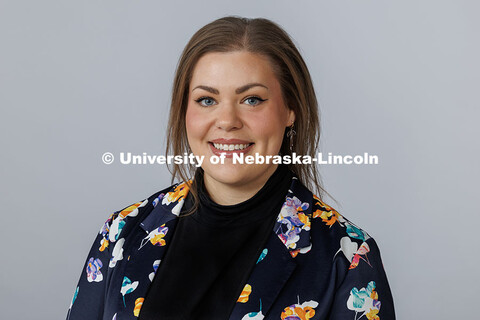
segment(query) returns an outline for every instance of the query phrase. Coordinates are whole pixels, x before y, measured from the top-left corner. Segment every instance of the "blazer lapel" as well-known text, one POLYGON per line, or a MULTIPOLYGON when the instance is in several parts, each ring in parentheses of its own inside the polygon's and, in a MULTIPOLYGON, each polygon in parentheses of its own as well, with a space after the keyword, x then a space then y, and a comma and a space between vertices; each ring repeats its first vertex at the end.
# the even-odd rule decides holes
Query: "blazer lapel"
POLYGON ((274 229, 247 282, 244 289, 233 310, 230 319, 241 319, 246 316, 250 319, 263 319, 279 297, 281 291, 293 273, 297 265, 295 258, 298 254, 306 253, 311 249, 310 234, 310 223, 312 211, 312 193, 307 189, 294 177, 289 191, 277 219, 274 229))
POLYGON ((173 235, 174 230, 180 210, 183 205, 188 190, 184 184, 179 184, 171 191, 167 193, 161 193, 156 197, 150 198, 148 207, 150 212, 145 212, 146 218, 136 226, 137 229, 130 233, 129 238, 125 242, 134 244, 129 247, 129 251, 123 253, 123 258, 115 269, 113 279, 116 279, 116 283, 112 283, 111 290, 107 299, 114 299, 115 311, 111 312, 119 319, 134 319, 139 313, 144 299, 173 235))

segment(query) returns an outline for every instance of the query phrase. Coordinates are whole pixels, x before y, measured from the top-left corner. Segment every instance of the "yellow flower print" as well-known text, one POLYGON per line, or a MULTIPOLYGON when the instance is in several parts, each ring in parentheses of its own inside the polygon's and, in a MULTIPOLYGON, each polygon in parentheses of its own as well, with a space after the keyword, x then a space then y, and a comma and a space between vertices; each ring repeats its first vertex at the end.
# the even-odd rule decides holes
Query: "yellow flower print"
POLYGON ((173 191, 171 191, 164 195, 162 199, 162 205, 169 205, 172 203, 175 205, 171 209, 172 214, 179 216, 181 208, 182 208, 184 201, 189 191, 189 186, 191 182, 189 179, 188 184, 184 182, 176 186, 173 191))
POLYGON ((312 301, 308 301, 301 304, 302 305, 298 304, 291 305, 285 308, 281 315, 281 320, 288 319, 292 318, 290 319, 308 320, 314 317, 315 313, 314 307, 315 309, 318 305, 319 304, 315 301, 311 300, 312 301))
POLYGON ((176 188, 172 191, 167 193, 164 197, 162 201, 162 204, 167 204, 167 205, 173 202, 177 202, 185 198, 188 193, 189 189, 186 183, 182 183, 175 187, 176 188))
POLYGON ((120 212, 118 216, 122 218, 120 219, 124 219, 127 215, 136 216, 136 212, 134 212, 144 201, 140 201, 126 208, 120 212), (133 211, 134 213, 132 214, 133 211))
POLYGON ((137 298, 135 302, 134 312, 134 316, 137 317, 138 317, 142 306, 144 301, 144 298, 137 298))
POLYGON ((164 239, 162 238, 166 235, 164 234, 160 233, 154 236, 154 237, 150 239, 150 242, 154 245, 164 246, 166 243, 164 239))
POLYGON ((305 225, 302 228, 309 231, 311 224, 309 217, 303 213, 298 213, 298 216, 299 220, 305 225))
POLYGON ((145 245, 149 242, 154 245, 159 246, 165 246, 166 242, 164 238, 166 235, 168 231, 168 227, 166 227, 164 223, 163 225, 162 225, 158 228, 155 229, 148 234, 142 241, 139 250, 145 245))
POLYGON ((99 251, 103 252, 109 245, 109 241, 105 238, 102 238, 101 243, 100 241, 101 247, 100 246, 99 251))
POLYGON ((165 223, 159 227, 150 232, 145 238, 143 238, 141 245, 140 243, 140 248, 137 249, 139 250, 141 249, 149 242, 155 246, 161 247, 165 245, 167 243, 164 238, 168 231, 168 227, 165 227, 165 223))
POLYGON ((372 309, 367 313, 365 314, 368 320, 380 320, 379 316, 377 315, 379 311, 378 309, 372 309))
POLYGON ((240 296, 236 302, 245 303, 249 300, 249 296, 252 291, 252 287, 248 284, 246 284, 240 296))
POLYGON ((318 200, 315 204, 316 208, 317 208, 313 213, 313 218, 317 218, 320 217, 325 224, 330 227, 338 221, 342 219, 340 215, 337 211, 320 200, 319 201, 318 197, 314 196, 315 200, 318 200))

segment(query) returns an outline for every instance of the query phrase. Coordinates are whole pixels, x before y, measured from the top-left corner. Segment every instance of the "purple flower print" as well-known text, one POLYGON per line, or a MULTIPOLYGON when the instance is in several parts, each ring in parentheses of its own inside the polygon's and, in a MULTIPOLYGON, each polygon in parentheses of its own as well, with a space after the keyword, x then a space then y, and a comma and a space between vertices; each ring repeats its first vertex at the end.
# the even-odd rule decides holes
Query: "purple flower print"
POLYGON ((88 262, 86 269, 87 277, 88 282, 100 282, 103 280, 103 276, 100 270, 102 268, 103 264, 99 258, 95 259, 91 257, 88 262))

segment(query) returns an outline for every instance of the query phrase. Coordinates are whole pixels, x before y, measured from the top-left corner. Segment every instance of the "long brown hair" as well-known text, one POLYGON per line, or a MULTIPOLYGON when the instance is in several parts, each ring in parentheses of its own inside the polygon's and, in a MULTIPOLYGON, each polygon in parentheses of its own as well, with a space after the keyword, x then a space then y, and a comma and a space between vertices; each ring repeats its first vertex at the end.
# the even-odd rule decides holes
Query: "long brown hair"
MULTIPOLYGON (((267 19, 261 18, 252 19, 234 16, 228 16, 216 20, 199 29, 192 37, 184 49, 178 63, 173 84, 171 105, 168 126, 166 154, 182 154, 190 152, 186 131, 185 116, 187 107, 191 77, 196 64, 203 55, 212 52, 221 52, 244 51, 262 55, 268 58, 281 86, 285 105, 295 113, 295 131, 293 152, 299 155, 308 155, 316 157, 320 134, 318 106, 310 74, 306 65, 298 50, 287 33, 277 24, 267 19)), ((326 192, 322 187, 319 173, 315 164, 289 165, 289 169, 298 177, 300 181, 320 197, 326 192)), ((187 180, 193 176, 200 177, 203 171, 200 167, 196 173, 194 165, 180 164, 174 164, 168 168, 172 174, 172 182, 176 178, 187 183, 194 198, 194 209, 198 204, 198 199, 196 183, 197 179, 193 179, 193 185, 187 180)), ((291 155, 290 141, 286 134, 289 129, 287 128, 280 151, 281 155, 291 155)))

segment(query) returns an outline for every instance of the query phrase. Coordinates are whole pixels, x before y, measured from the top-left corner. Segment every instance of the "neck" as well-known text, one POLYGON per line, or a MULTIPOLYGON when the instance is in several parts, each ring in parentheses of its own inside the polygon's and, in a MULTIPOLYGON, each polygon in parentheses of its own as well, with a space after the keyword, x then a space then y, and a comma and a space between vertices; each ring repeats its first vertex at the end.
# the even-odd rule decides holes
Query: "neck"
POLYGON ((245 201, 251 198, 262 188, 278 167, 276 164, 275 166, 269 167, 266 172, 256 179, 247 183, 229 184, 223 183, 204 176, 204 182, 205 188, 212 200, 219 205, 234 205, 245 201))

